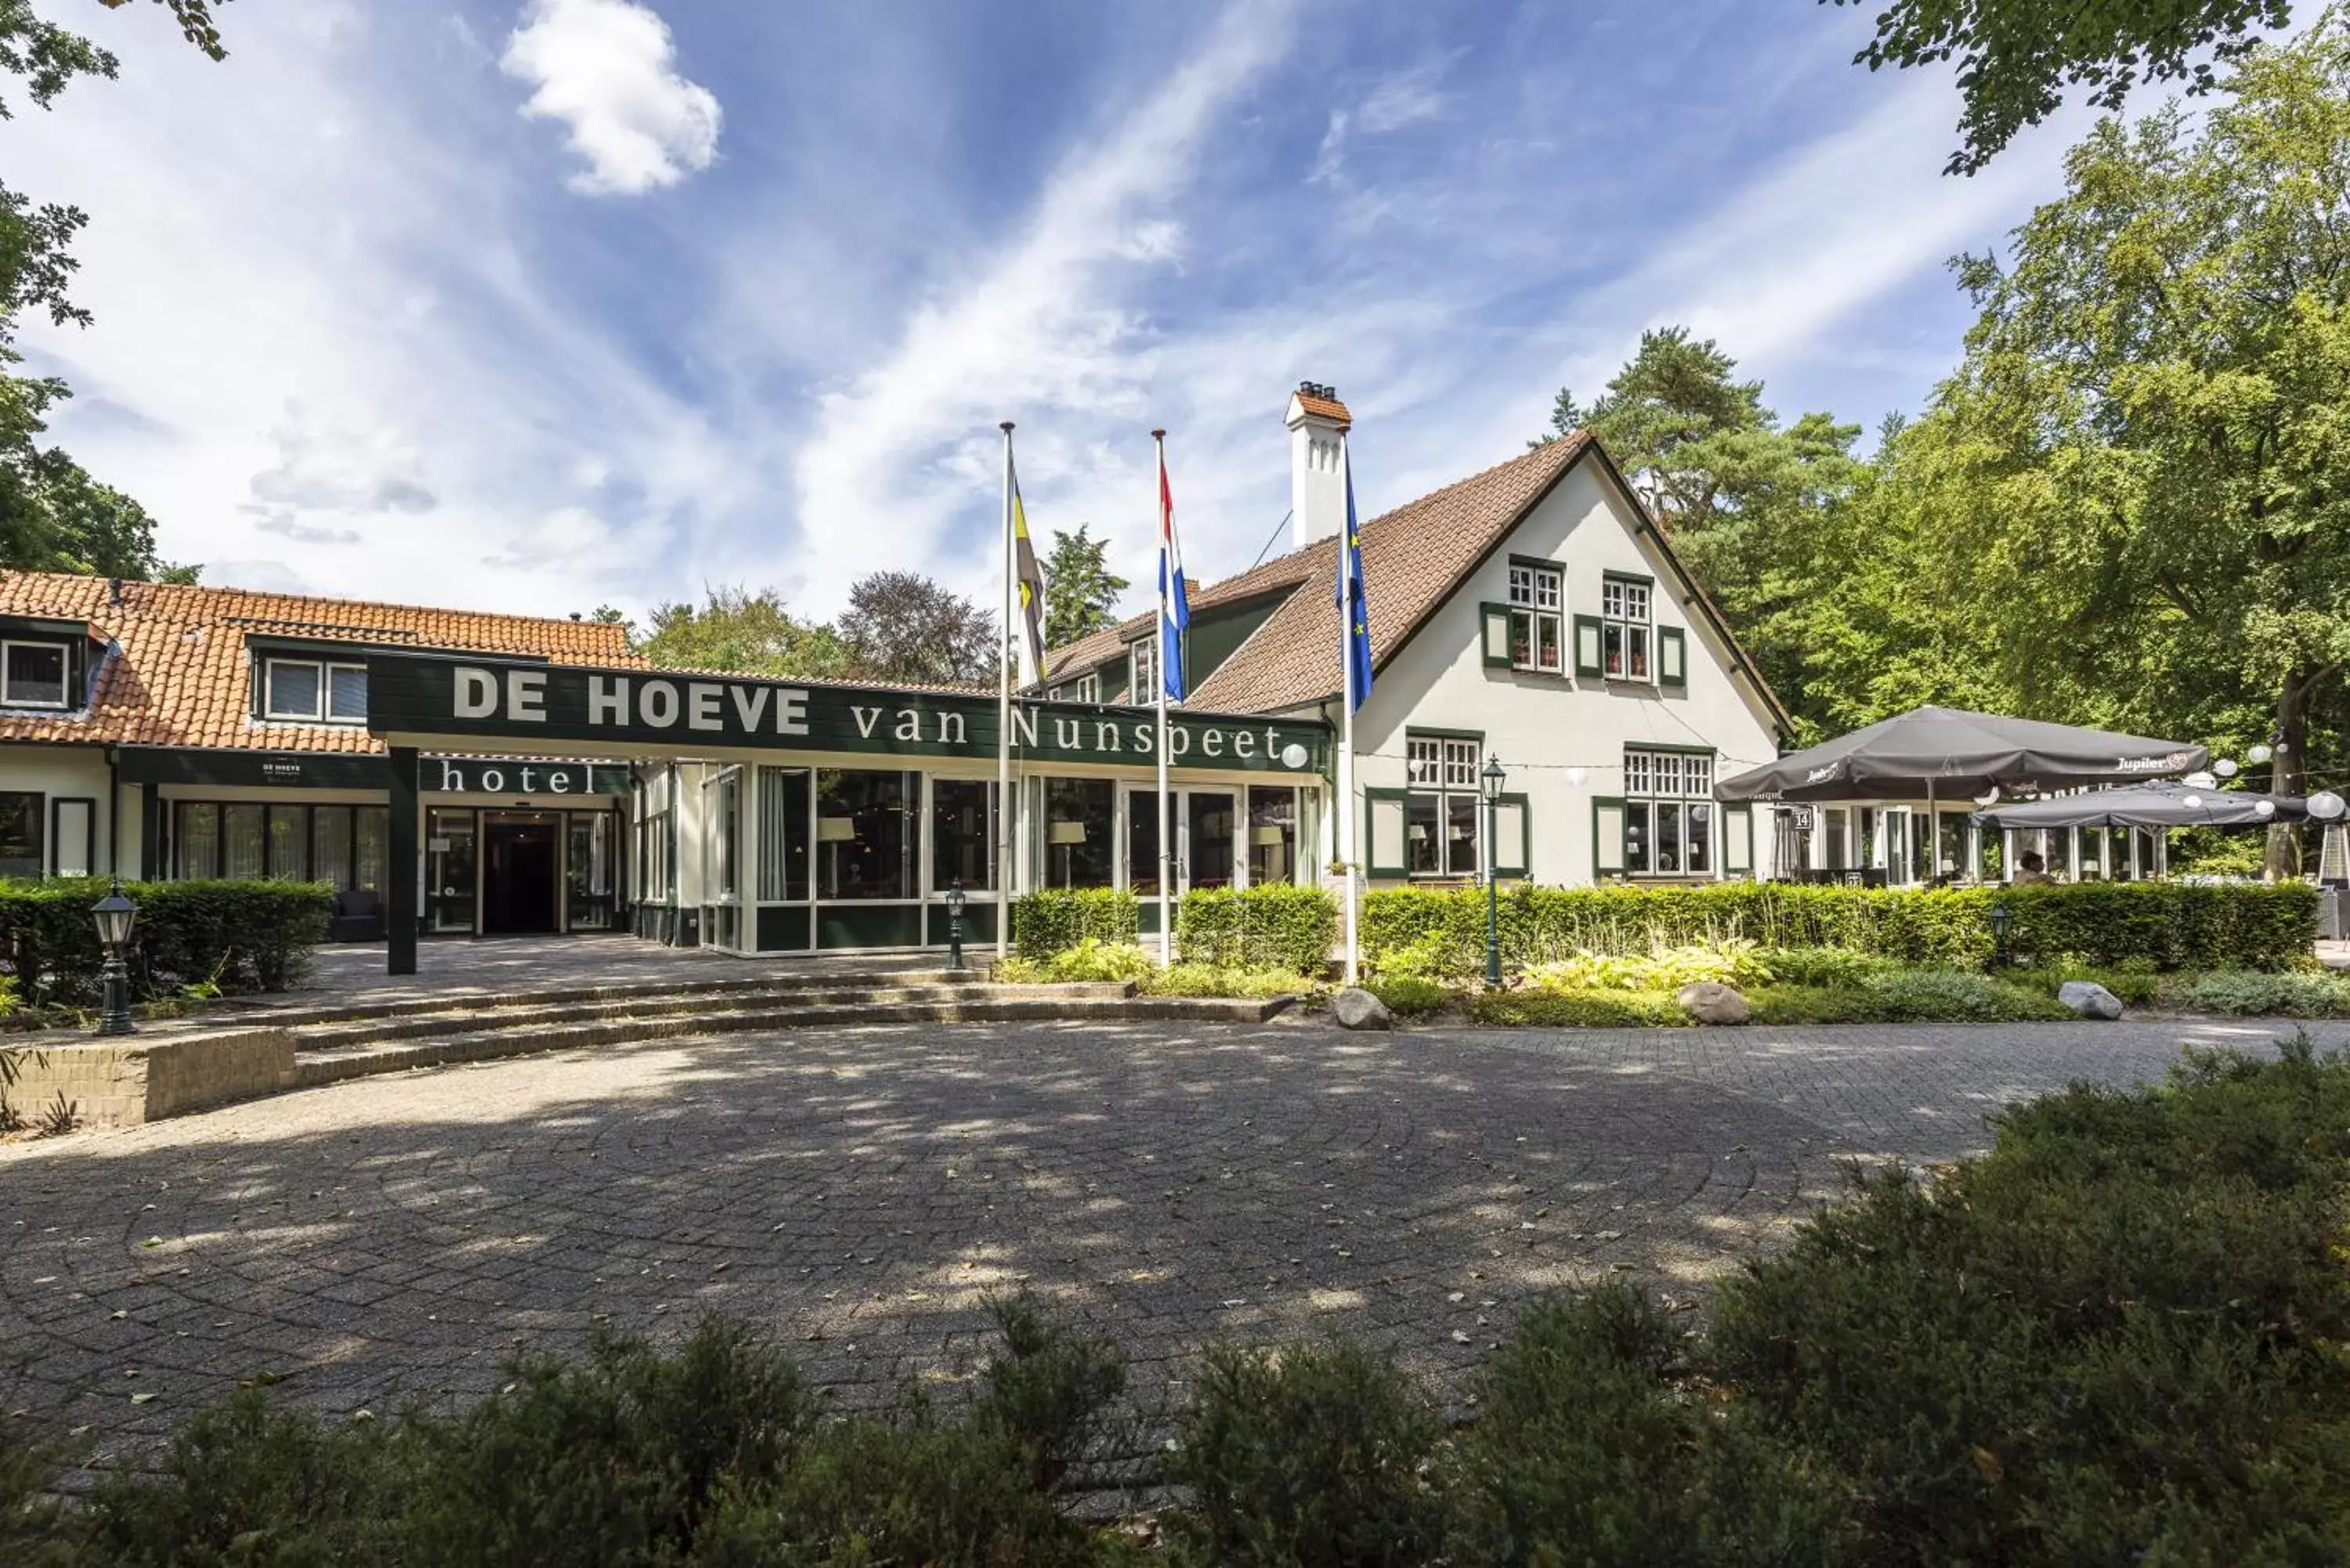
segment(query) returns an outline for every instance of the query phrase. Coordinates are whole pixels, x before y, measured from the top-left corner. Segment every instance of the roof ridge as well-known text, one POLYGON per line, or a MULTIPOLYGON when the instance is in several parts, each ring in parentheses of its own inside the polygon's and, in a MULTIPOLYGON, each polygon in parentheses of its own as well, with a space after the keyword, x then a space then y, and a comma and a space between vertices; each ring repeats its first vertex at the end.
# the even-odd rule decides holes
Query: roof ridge
MULTIPOLYGON (((226 584, 175 583, 124 578, 122 603, 101 600, 101 607, 109 611, 156 614, 161 607, 137 603, 136 599, 191 597, 218 601, 231 599, 294 601, 304 605, 338 606, 361 610, 390 610, 424 616, 457 617, 487 620, 522 621, 552 626, 581 626, 603 624, 569 617, 363 599, 342 595, 249 587, 226 584)), ((85 585, 84 592, 103 593, 111 579, 105 575, 50 572, 10 568, 6 576, 85 585)), ((285 620, 285 616, 263 616, 256 619, 285 620)))

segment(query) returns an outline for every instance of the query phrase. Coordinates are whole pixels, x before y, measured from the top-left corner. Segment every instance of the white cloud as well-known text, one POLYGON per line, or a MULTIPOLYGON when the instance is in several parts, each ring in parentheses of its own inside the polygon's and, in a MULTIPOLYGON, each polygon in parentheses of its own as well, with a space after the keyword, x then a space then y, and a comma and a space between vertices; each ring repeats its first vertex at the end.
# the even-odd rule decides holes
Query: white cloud
POLYGON ((1381 78, 1356 105, 1332 110, 1308 182, 1336 183, 1343 172, 1347 145, 1353 137, 1384 135, 1440 117, 1449 100, 1437 85, 1455 57, 1450 56, 1381 78))
POLYGON ((1224 125, 1231 107, 1287 46, 1291 6, 1244 2, 1229 7, 1202 47, 1136 106, 1120 106, 1112 131, 1092 140, 1052 172, 1019 235, 949 290, 916 307, 888 354, 820 399, 818 421, 795 465, 802 534, 788 588, 814 607, 837 604, 850 580, 877 565, 877 542, 887 541, 886 559, 917 563, 993 600, 991 566, 974 556, 941 560, 941 538, 951 519, 993 491, 1000 466, 998 420, 1032 421, 1020 440, 1024 486, 1039 530, 1097 520, 1128 483, 1138 496, 1148 437, 1110 448, 1098 438, 1123 423, 1139 436, 1151 423, 1157 328, 1128 298, 1128 285, 1179 254, 1182 230, 1162 210, 1189 185, 1201 145, 1224 125), (1036 498, 1048 491, 1067 504, 1037 514, 1036 498))
POLYGON ((633 194, 672 184, 710 165, 715 156, 723 114, 715 95, 676 72, 671 32, 658 13, 631 0, 534 0, 501 57, 502 69, 536 88, 521 111, 526 117, 556 119, 568 128, 570 146, 588 164, 569 183, 585 192, 633 194))

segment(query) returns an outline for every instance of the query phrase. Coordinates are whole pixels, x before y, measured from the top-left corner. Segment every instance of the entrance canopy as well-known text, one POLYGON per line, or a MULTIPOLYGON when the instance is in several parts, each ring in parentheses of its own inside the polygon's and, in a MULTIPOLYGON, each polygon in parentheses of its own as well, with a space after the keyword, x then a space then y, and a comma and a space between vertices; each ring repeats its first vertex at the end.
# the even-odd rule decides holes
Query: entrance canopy
POLYGON ((1717 783, 1714 795, 1723 802, 1867 800, 1973 796, 1997 786, 2003 790, 2047 789, 2164 777, 2189 773, 2208 764, 2209 748, 2194 744, 1927 705, 1717 783))
POLYGON ((2173 781, 2152 781, 2143 784, 2098 790, 1998 806, 1971 814, 1973 822, 1988 827, 2022 830, 2079 827, 2159 828, 2202 826, 2265 826, 2273 822, 2303 822, 2308 815, 2304 797, 2196 788, 2173 781))

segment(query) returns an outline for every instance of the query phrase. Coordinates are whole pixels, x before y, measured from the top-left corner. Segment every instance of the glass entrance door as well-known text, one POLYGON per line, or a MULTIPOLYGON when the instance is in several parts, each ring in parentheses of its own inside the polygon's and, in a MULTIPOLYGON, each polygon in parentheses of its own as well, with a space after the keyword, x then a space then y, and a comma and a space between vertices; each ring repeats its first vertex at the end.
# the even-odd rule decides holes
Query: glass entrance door
POLYGON ((807 951, 814 946, 811 905, 811 774, 809 769, 762 766, 757 769, 756 831, 759 845, 755 945, 759 951, 807 951))
POLYGON ((702 940, 704 945, 741 951, 743 936, 739 897, 742 811, 742 768, 727 767, 705 778, 703 786, 704 856, 703 863, 702 940))

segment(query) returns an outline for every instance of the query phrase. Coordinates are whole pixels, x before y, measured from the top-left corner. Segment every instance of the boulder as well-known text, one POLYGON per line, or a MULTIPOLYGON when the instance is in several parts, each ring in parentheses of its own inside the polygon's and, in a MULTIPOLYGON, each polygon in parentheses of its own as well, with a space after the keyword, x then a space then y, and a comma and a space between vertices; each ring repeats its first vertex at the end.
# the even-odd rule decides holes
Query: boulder
POLYGON ((1340 1026, 1351 1030, 1386 1030, 1392 1028, 1392 1014, 1385 1004, 1373 993, 1357 987, 1347 987, 1337 992, 1332 1002, 1333 1013, 1340 1026))
POLYGON ((2102 985, 2091 981, 2073 981, 2061 984, 2057 1000, 2081 1017, 2108 1021, 2120 1020, 2124 1013, 2123 1004, 2116 996, 2102 985))
POLYGON ((1750 1004, 1744 996, 1730 985, 1713 981, 1697 981, 1685 986, 1678 993, 1678 1002, 1693 1020, 1701 1024, 1717 1025, 1735 1025, 1747 1023, 1751 1015, 1750 1004))

